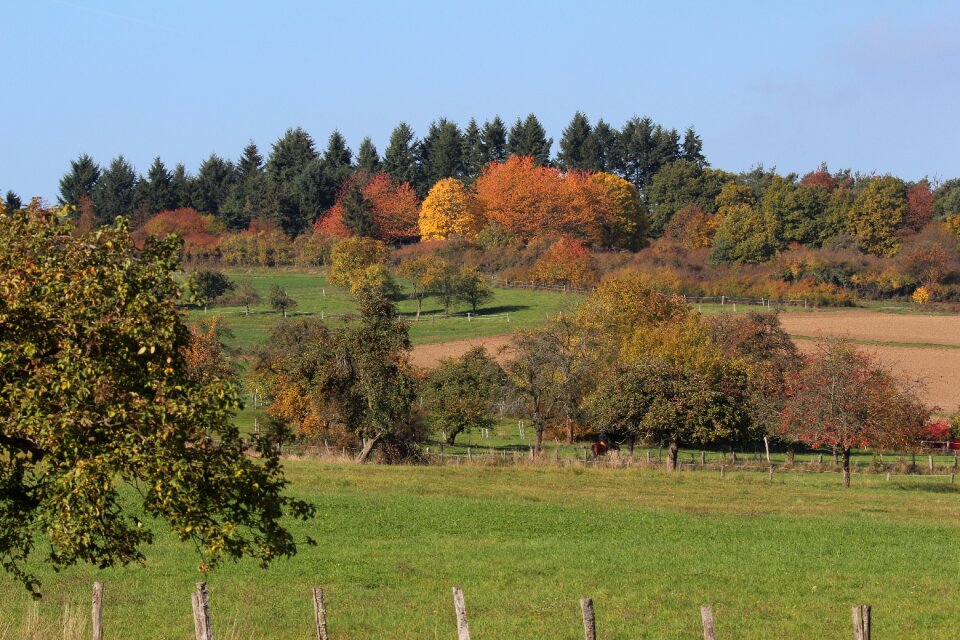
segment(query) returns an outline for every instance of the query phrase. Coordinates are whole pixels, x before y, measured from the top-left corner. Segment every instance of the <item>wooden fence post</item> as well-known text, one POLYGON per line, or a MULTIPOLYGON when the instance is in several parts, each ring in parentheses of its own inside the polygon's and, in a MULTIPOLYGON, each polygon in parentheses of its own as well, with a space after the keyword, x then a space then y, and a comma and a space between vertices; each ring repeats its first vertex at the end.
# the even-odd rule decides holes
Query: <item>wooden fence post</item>
POLYGON ((702 605, 700 609, 703 626, 703 634, 704 640, 717 640, 714 624, 712 608, 710 605, 702 605))
POLYGON ((593 603, 591 598, 584 598, 580 600, 584 628, 585 640, 596 640, 596 634, 595 617, 593 607, 593 603))
POLYGON ((464 595, 462 589, 458 587, 452 587, 455 610, 457 619, 457 628, 458 640, 470 640, 470 635, 467 617, 466 613, 464 595))
POLYGON ((932 472, 934 469, 934 461, 933 456, 932 454, 928 456, 929 464, 929 470, 932 472))
POLYGON ((205 582, 198 582, 196 592, 194 592, 192 601, 194 617, 196 640, 214 640, 214 635, 213 631, 209 605, 209 594, 205 582))
POLYGON ((871 609, 870 605, 859 605, 852 608, 852 614, 854 629, 854 636, 855 640, 870 640, 871 634, 871 609))
POLYGON ((318 640, 329 640, 326 623, 326 608, 323 588, 315 587, 312 590, 315 619, 315 623, 318 640))
POLYGON ((103 591, 103 583, 99 581, 93 582, 92 599, 92 636, 93 640, 103 640, 102 615, 103 591))

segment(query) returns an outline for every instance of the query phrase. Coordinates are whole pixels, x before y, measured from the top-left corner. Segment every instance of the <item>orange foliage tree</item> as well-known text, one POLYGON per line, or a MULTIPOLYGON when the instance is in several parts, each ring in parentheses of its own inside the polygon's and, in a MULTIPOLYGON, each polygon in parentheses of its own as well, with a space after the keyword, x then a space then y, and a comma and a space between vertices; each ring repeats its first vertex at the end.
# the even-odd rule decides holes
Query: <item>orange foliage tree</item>
POLYGON ((664 230, 663 238, 684 247, 691 249, 703 248, 711 245, 713 237, 719 225, 720 219, 718 215, 705 212, 696 205, 687 205, 675 213, 666 226, 664 230))
POLYGON ((909 188, 907 195, 907 205, 906 226, 915 231, 919 231, 925 226, 933 220, 934 208, 934 197, 931 191, 929 184, 925 179, 909 188))
POLYGON ((365 171, 359 171, 348 179, 341 190, 337 200, 333 207, 313 225, 315 232, 336 237, 348 237, 352 234, 344 222, 346 214, 344 203, 345 195, 359 186, 361 195, 371 206, 373 218, 374 238, 389 243, 416 237, 418 233, 417 225, 419 212, 419 200, 413 188, 407 183, 401 183, 390 175, 383 173, 371 174, 365 171))
POLYGON ((183 255, 188 258, 210 258, 216 250, 221 237, 225 230, 222 224, 211 215, 202 215, 193 208, 181 208, 160 212, 146 221, 134 236, 138 239, 142 239, 148 236, 157 236, 164 237, 171 234, 179 235, 184 241, 183 255))
POLYGON ((477 197, 488 219, 497 223, 504 229, 525 241, 545 231, 558 230, 562 216, 561 179, 559 173, 552 169, 535 165, 532 158, 525 156, 512 156, 503 162, 489 163, 475 183, 477 197))
POLYGON ((447 178, 439 181, 433 186, 423 202, 419 217, 419 229, 422 240, 432 240, 445 239, 452 235, 471 239, 481 230, 485 222, 482 213, 473 194, 469 192, 457 178, 447 178))
POLYGON ((581 241, 573 238, 564 237, 553 244, 537 261, 533 267, 532 274, 535 281, 548 283, 581 286, 592 283, 596 280, 596 261, 590 252, 581 241))

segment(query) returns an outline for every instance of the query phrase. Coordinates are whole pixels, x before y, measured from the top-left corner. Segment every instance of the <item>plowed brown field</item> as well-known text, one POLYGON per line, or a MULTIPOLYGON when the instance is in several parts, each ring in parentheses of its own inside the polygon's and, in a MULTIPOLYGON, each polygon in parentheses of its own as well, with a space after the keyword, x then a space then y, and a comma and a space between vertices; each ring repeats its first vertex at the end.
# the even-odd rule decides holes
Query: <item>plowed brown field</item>
MULTIPOLYGON (((860 340, 904 343, 896 346, 862 344, 857 347, 873 354, 888 366, 912 378, 921 380, 926 386, 925 399, 943 411, 953 413, 960 405, 960 347, 960 320, 960 316, 927 316, 857 310, 843 311, 796 313, 781 314, 782 325, 792 335, 819 338, 832 336, 860 340), (944 349, 933 346, 912 347, 909 343, 929 345, 947 345, 944 349)), ((442 358, 460 355, 476 345, 483 345, 493 354, 509 342, 509 336, 493 336, 443 343, 419 345, 414 348, 412 358, 415 365, 428 368, 434 367, 442 358)), ((797 339, 797 344, 802 351, 810 352, 817 346, 814 340, 797 339)), ((503 361, 510 354, 499 354, 498 358, 503 361)))

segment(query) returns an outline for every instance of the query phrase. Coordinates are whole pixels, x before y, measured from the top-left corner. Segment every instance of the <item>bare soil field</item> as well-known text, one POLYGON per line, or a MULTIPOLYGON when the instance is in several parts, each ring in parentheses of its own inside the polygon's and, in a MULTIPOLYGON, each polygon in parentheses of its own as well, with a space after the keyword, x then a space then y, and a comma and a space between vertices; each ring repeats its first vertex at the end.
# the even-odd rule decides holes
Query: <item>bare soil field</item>
POLYGON ((874 341, 937 344, 960 346, 960 316, 896 314, 861 310, 799 313, 783 313, 780 317, 782 325, 792 335, 819 337, 831 336, 874 341))
POLYGON ((501 335, 499 336, 487 336, 440 343, 421 344, 414 347, 411 356, 411 361, 414 365, 428 369, 436 367, 443 358, 457 357, 476 346, 485 346, 488 352, 496 357, 502 363, 509 358, 508 354, 500 352, 501 348, 508 345, 511 335, 501 335))
MULTIPOLYGON (((792 335, 815 337, 846 337, 854 340, 960 346, 960 316, 924 316, 856 310, 781 314, 783 327, 792 335)), ((937 348, 929 346, 895 346, 862 344, 857 347, 873 354, 889 367, 913 379, 920 379, 926 387, 925 400, 946 412, 953 413, 960 405, 960 348, 937 348)), ((510 357, 508 353, 499 353, 501 348, 509 343, 510 337, 504 335, 466 339, 443 343, 419 345, 414 348, 411 359, 415 365, 427 368, 435 367, 442 358, 459 356, 474 346, 483 345, 502 362, 510 357)), ((816 349, 816 341, 800 339, 796 343, 803 352, 808 353, 816 349)))

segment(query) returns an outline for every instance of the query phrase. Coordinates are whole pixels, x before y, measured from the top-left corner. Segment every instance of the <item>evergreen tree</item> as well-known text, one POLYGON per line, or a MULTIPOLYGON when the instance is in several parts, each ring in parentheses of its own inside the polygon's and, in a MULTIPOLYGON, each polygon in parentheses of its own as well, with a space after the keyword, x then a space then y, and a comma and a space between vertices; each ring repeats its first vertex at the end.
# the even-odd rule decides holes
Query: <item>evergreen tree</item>
POLYGON ((134 194, 137 181, 137 176, 132 166, 121 155, 111 161, 110 165, 102 174, 93 192, 94 209, 99 223, 107 223, 113 221, 116 217, 130 215, 134 210, 134 194))
POLYGON ((485 122, 482 132, 482 144, 484 163, 495 162, 503 162, 507 157, 507 130, 505 124, 499 116, 495 116, 492 121, 485 122))
POLYGON ((554 140, 546 138, 546 132, 534 114, 530 113, 524 121, 518 119, 510 131, 507 146, 509 153, 513 155, 531 156, 536 164, 545 165, 549 163, 551 146, 554 140))
POLYGON ((425 191, 419 195, 423 198, 432 185, 444 178, 459 177, 463 174, 463 136, 457 124, 444 118, 431 124, 427 135, 421 144, 420 153, 425 180, 421 186, 425 191))
POLYGON ((152 215, 162 211, 176 208, 177 204, 172 181, 172 176, 158 156, 154 160, 146 176, 138 181, 136 202, 137 206, 152 215))
POLYGON ((335 129, 329 136, 327 147, 323 155, 323 159, 327 166, 335 170, 339 170, 345 167, 350 168, 352 161, 352 153, 347 144, 345 139, 339 131, 335 129))
POLYGON ((18 210, 22 208, 22 200, 16 193, 11 190, 8 190, 5 197, 4 205, 8 213, 18 210))
POLYGON ((680 154, 681 158, 695 162, 702 168, 710 166, 702 152, 703 142, 696 132, 694 128, 691 126, 686 129, 681 147, 680 154))
POLYGON ((77 205, 82 196, 90 196, 101 174, 100 166, 91 159, 87 154, 82 154, 77 160, 71 161, 71 170, 60 179, 60 194, 58 199, 61 204, 77 205))
POLYGON ((393 131, 384 156, 383 167, 384 171, 392 176, 400 183, 408 183, 416 188, 420 183, 420 168, 418 160, 417 142, 412 129, 405 122, 401 122, 393 131))
POLYGON ((317 213, 316 209, 324 199, 326 177, 312 138, 308 133, 299 127, 295 129, 288 129, 284 135, 274 143, 271 153, 268 159, 266 171, 270 188, 275 197, 271 213, 286 233, 295 235, 303 231, 317 213))
POLYGON ((377 150, 370 137, 365 137, 362 141, 358 149, 357 160, 357 168, 368 172, 374 174, 380 171, 381 161, 377 150))
POLYGON ((634 117, 626 123, 618 138, 616 167, 619 174, 642 190, 647 187, 654 174, 663 166, 679 158, 679 137, 676 130, 667 130, 656 124, 648 117, 640 118, 634 117))
POLYGON ((171 176, 171 200, 174 204, 170 208, 178 208, 191 206, 192 178, 188 173, 182 163, 178 163, 175 168, 171 176))
POLYGON ((596 170, 606 172, 611 172, 615 170, 618 134, 617 130, 612 127, 601 118, 594 127, 592 133, 593 145, 596 155, 596 170))
POLYGON ((483 139, 481 130, 475 119, 471 118, 464 132, 463 139, 462 159, 463 167, 463 177, 468 183, 472 183, 480 174, 487 161, 485 155, 483 144, 483 139))
POLYGON ((222 205, 226 200, 235 181, 235 169, 232 162, 224 159, 215 154, 212 154, 200 165, 196 179, 196 186, 193 196, 193 207, 203 213, 208 213, 218 217, 222 205))
POLYGON ((596 170, 598 162, 596 142, 593 137, 593 130, 586 115, 577 110, 568 126, 563 132, 559 145, 560 149, 557 159, 560 166, 567 170, 596 170))
POLYGON ((334 204, 340 183, 337 177, 339 171, 349 171, 349 167, 333 168, 324 160, 317 158, 308 164, 295 181, 291 195, 294 206, 283 209, 279 221, 284 231, 292 236, 301 233, 324 211, 334 204))
POLYGON ((256 144, 251 141, 244 149, 242 154, 236 165, 235 181, 228 197, 221 207, 220 216, 229 229, 238 230, 246 228, 252 219, 263 212, 267 205, 268 193, 265 173, 263 167, 263 159, 256 144))
POLYGON ((263 171, 263 159, 256 144, 252 140, 244 147, 241 157, 236 166, 236 178, 238 184, 242 184, 255 177, 262 175, 263 171))
POLYGON ((345 194, 341 202, 344 209, 343 224, 353 235, 363 237, 372 237, 376 231, 376 225, 374 215, 374 205, 363 194, 361 184, 355 180, 345 194))

